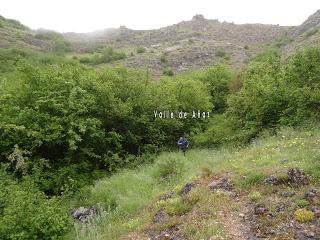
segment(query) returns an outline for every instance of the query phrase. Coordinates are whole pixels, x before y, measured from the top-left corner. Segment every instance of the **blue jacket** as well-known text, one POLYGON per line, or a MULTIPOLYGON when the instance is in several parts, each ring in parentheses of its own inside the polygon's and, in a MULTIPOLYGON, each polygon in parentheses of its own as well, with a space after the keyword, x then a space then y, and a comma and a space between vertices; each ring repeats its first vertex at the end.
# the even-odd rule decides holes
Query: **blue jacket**
POLYGON ((189 145, 189 141, 188 143, 187 139, 182 139, 184 138, 180 139, 179 140, 177 143, 181 150, 182 149, 187 149, 189 145))

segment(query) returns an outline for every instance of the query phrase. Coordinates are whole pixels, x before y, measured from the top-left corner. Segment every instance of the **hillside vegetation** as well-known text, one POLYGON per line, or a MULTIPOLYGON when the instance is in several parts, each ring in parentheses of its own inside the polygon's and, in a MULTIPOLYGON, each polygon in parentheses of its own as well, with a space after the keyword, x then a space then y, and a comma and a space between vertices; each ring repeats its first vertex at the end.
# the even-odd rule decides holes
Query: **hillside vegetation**
MULTIPOLYGON (((102 44, 85 53, 74 51, 75 45, 58 33, 43 31, 33 32, 16 21, 2 18, 0 29, 12 36, 21 36, 0 50, 0 240, 56 239, 247 239, 251 237, 267 237, 277 239, 316 239, 319 235, 319 185, 320 47, 302 48, 285 57, 279 46, 288 42, 288 36, 278 40, 278 46, 265 46, 264 50, 250 58, 245 67, 239 69, 222 62, 175 74, 168 52, 158 55, 163 73, 154 78, 150 69, 129 68, 121 65, 131 54, 124 49, 102 44), (210 118, 155 118, 154 111, 190 112, 198 111, 210 113, 210 118), (41 51, 26 44, 23 34, 31 34, 33 39, 53 43, 52 48, 41 51), (176 140, 185 134, 190 141, 191 150, 185 156, 176 150, 176 140)), ((198 15, 191 22, 191 26, 208 26, 211 30, 230 27, 244 38, 243 34, 254 26, 239 26, 208 21, 198 15)), ((259 25, 268 35, 260 34, 261 44, 281 33, 283 28, 275 27, 280 31, 269 35, 268 29, 273 27, 259 25)), ((142 44, 134 47, 134 56, 148 54, 150 49, 142 44)), ((222 46, 215 56, 227 60, 229 51, 222 46)), ((190 22, 178 24, 190 26, 190 22)))
MULTIPOLYGON (((88 224, 77 223, 73 235, 80 239, 153 239, 157 236, 161 239, 203 239, 247 239, 247 237, 258 235, 278 239, 296 239, 297 233, 295 228, 299 221, 294 222, 295 226, 290 226, 290 222, 294 217, 295 210, 306 207, 299 204, 304 198, 304 192, 312 188, 319 188, 320 173, 319 168, 319 156, 320 132, 318 125, 300 129, 283 128, 275 135, 271 136, 266 132, 257 140, 245 148, 223 148, 219 150, 190 150, 185 157, 180 152, 162 153, 156 158, 154 163, 132 170, 121 171, 110 178, 97 181, 94 186, 86 189, 77 205, 100 203, 106 209, 113 209, 88 224), (292 184, 286 182, 286 173, 288 169, 297 167, 304 169, 308 175, 313 177, 310 185, 297 188, 292 184), (221 179, 225 177, 233 184, 232 189, 227 188, 216 191, 211 191, 209 186, 212 181, 221 179), (254 206, 262 204, 273 214, 272 218, 264 217, 252 221, 254 206), (269 184, 264 181, 272 174, 283 179, 283 183, 269 184), (289 197, 282 196, 288 192, 295 193, 289 197), (286 207, 279 211, 275 210, 285 204, 286 207), (240 222, 245 216, 246 222, 240 222), (284 228, 276 224, 281 222, 284 228)), ((301 225, 303 231, 311 228, 309 222, 301 225)), ((307 201, 305 206, 310 207, 315 204, 307 201)), ((315 233, 320 234, 318 227, 315 233)))

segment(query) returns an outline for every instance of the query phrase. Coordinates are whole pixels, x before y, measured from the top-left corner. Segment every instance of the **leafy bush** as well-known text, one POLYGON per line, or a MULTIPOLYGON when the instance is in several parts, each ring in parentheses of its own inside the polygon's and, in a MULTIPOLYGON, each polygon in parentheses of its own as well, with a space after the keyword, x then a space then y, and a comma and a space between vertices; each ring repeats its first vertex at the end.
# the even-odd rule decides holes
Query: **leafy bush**
POLYGON ((262 197, 260 193, 261 192, 255 191, 251 192, 249 195, 249 199, 254 202, 256 202, 260 201, 262 197))
POLYGON ((90 57, 84 57, 80 59, 80 62, 86 64, 96 65, 106 63, 108 63, 120 60, 126 58, 126 54, 124 52, 120 52, 115 50, 111 47, 104 47, 98 49, 98 52, 96 52, 90 57))
POLYGON ((175 177, 180 175, 182 171, 183 167, 183 165, 179 159, 173 158, 167 158, 169 159, 164 159, 161 161, 157 162, 156 167, 155 174, 156 178, 163 180, 171 177, 175 177))
POLYGON ((94 179, 93 173, 98 169, 104 169, 110 172, 134 164, 137 158, 128 158, 127 154, 142 154, 148 151, 156 152, 169 146, 174 146, 178 135, 190 132, 193 128, 203 126, 206 121, 194 121, 190 118, 183 121, 176 119, 169 120, 154 118, 153 111, 158 110, 169 109, 176 112, 182 109, 189 111, 196 109, 211 109, 208 95, 205 91, 205 87, 200 81, 178 78, 164 78, 154 84, 144 73, 123 68, 107 68, 97 72, 84 67, 73 61, 60 61, 58 57, 44 61, 36 59, 36 54, 22 51, 12 51, 2 50, 0 54, 0 58, 6 65, 4 73, 10 81, 0 81, 0 157, 2 162, 11 163, 10 172, 16 172, 17 177, 24 175, 32 175, 41 190, 50 195, 60 194, 67 191, 71 192, 94 179), (22 154, 22 158, 13 157, 15 153, 15 144, 20 152, 30 152, 30 157, 22 154), (191 94, 196 94, 194 98, 190 98, 191 94))
POLYGON ((165 68, 163 71, 163 75, 172 76, 174 75, 174 73, 172 69, 170 68, 165 68))
POLYGON ((309 203, 306 199, 302 199, 298 198, 300 199, 296 199, 295 202, 299 207, 305 207, 309 205, 309 203))
POLYGON ((19 183, 12 180, 6 174, 5 176, 2 172, 0 186, 0 238, 5 240, 6 239, 56 239, 60 238, 65 234, 69 227, 71 222, 68 216, 67 209, 61 204, 61 200, 59 198, 55 197, 49 199, 41 192, 35 186, 30 179, 26 179, 19 183))
POLYGON ((313 212, 306 209, 299 209, 294 212, 294 216, 295 220, 302 223, 309 222, 313 221, 314 217, 314 213, 313 212))
MULTIPOLYGON (((234 127, 234 123, 232 119, 225 116, 226 115, 220 114, 215 114, 217 115, 212 115, 206 129, 202 132, 198 132, 193 134, 192 136, 192 140, 196 146, 203 147, 211 147, 218 146, 224 144, 228 144, 232 142, 237 142, 238 134, 237 136, 237 131, 234 127)), ((243 141, 239 139, 240 143, 243 141)))
POLYGON ((229 88, 230 88, 230 84, 234 77, 233 71, 227 66, 219 64, 212 67, 205 68, 204 70, 197 72, 193 74, 195 78, 203 82, 206 86, 211 96, 211 101, 214 107, 213 111, 221 113, 224 112, 227 105, 227 97, 230 93, 229 88))
POLYGON ((53 51, 59 54, 63 54, 67 52, 71 51, 71 45, 68 41, 64 39, 62 35, 56 32, 50 31, 46 31, 48 32, 40 32, 35 35, 36 38, 43 40, 50 40, 54 42, 54 47, 53 51))

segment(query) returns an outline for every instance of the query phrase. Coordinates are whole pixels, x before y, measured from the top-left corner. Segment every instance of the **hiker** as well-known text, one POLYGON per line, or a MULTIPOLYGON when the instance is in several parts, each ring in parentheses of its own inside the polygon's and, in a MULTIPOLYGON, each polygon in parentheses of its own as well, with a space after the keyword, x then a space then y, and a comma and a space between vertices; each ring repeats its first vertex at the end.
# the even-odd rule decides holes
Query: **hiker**
POLYGON ((183 152, 185 156, 185 153, 189 146, 189 143, 187 139, 183 136, 182 138, 181 136, 177 143, 181 151, 182 150, 183 152))

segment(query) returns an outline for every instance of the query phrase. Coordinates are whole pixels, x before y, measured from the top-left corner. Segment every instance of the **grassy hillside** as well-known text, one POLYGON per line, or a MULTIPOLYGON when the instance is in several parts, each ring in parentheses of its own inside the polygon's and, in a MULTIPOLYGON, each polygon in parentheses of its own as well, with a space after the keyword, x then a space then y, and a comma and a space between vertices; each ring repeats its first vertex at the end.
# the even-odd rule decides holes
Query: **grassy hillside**
POLYGON ((276 39, 281 37, 291 29, 288 27, 273 25, 255 24, 247 24, 237 25, 237 24, 206 19, 201 15, 196 15, 189 21, 185 21, 163 28, 152 30, 135 30, 129 29, 123 26, 117 29, 110 29, 89 33, 67 33, 63 36, 70 41, 78 57, 82 58, 92 54, 99 53, 96 46, 111 46, 120 51, 125 53, 127 57, 117 62, 126 66, 145 69, 149 68, 152 73, 158 76, 170 69, 174 73, 180 73, 192 69, 198 69, 206 65, 221 63, 226 63, 238 68, 244 66, 252 56, 261 50, 261 46, 272 43, 276 39))
POLYGON ((90 37, 90 45, 86 44, 86 34, 75 36, 86 49, 77 49, 60 34, 49 31, 32 31, 16 21, 0 17, 0 44, 5 48, 0 48, 0 240, 59 239, 240 239, 260 238, 279 239, 319 239, 320 233, 319 177, 320 55, 320 47, 308 47, 284 57, 281 49, 295 43, 294 36, 316 39, 319 20, 316 14, 299 27, 284 33, 284 27, 260 25, 239 25, 208 20, 199 15, 189 21, 158 30, 146 31, 134 31, 122 27, 118 30, 109 30, 107 36, 102 32, 98 37, 103 41, 98 43, 95 35, 90 37), (176 150, 176 140, 186 134, 193 148, 184 156, 176 150), (245 65, 243 69, 229 66, 238 56, 245 65), (173 118, 161 118, 159 112, 173 112, 173 118), (200 111, 212 117, 193 117, 191 113, 200 111), (188 112, 188 118, 179 118, 178 112, 188 112), (118 65, 128 64, 132 59, 134 69, 118 65), (152 71, 159 72, 164 76, 153 78, 152 71), (175 69, 187 71, 177 75, 175 69), (206 65, 200 71, 191 69, 206 65), (42 42, 51 46, 42 48, 42 42), (218 62, 223 64, 205 65, 218 62), (253 42, 256 46, 246 45, 253 42))
POLYGON ((61 54, 70 50, 70 46, 68 42, 63 38, 61 34, 53 31, 47 30, 32 30, 18 21, 13 19, 9 19, 5 18, 0 15, 0 48, 18 48, 31 49, 37 51, 49 52, 53 52, 61 54))
POLYGON ((68 236, 73 239, 155 239, 155 236, 163 236, 160 239, 191 239, 245 239, 249 236, 265 236, 274 239, 292 239, 305 230, 319 233, 320 229, 311 230, 313 225, 317 225, 320 219, 304 223, 299 223, 299 217, 294 218, 294 214, 297 209, 311 208, 313 206, 319 206, 319 201, 306 201, 303 197, 304 192, 312 188, 319 189, 320 171, 319 167, 320 155, 320 129, 319 125, 300 129, 283 128, 274 136, 266 132, 248 146, 243 148, 223 148, 219 150, 207 149, 194 149, 189 151, 185 157, 179 152, 162 153, 152 164, 146 165, 133 170, 123 170, 109 178, 103 179, 95 183, 93 187, 89 187, 77 204, 98 204, 109 211, 103 212, 100 217, 87 224, 80 223, 76 224, 74 232, 68 236), (289 182, 286 176, 287 169, 297 167, 303 169, 312 179, 310 185, 298 187, 289 182), (227 177, 234 186, 232 190, 220 190, 210 193, 209 183, 227 177), (277 185, 266 184, 264 180, 272 174, 276 174, 283 181, 277 185), (257 216, 251 211, 260 204, 267 208, 268 214, 257 216), (181 193, 187 183, 192 183, 191 192, 185 194, 181 193), (285 197, 285 192, 293 192, 293 196, 285 197), (280 211, 276 210, 284 204, 286 207, 280 211), (286 226, 293 222, 293 227, 286 226), (276 224, 281 222, 283 228, 276 224))

